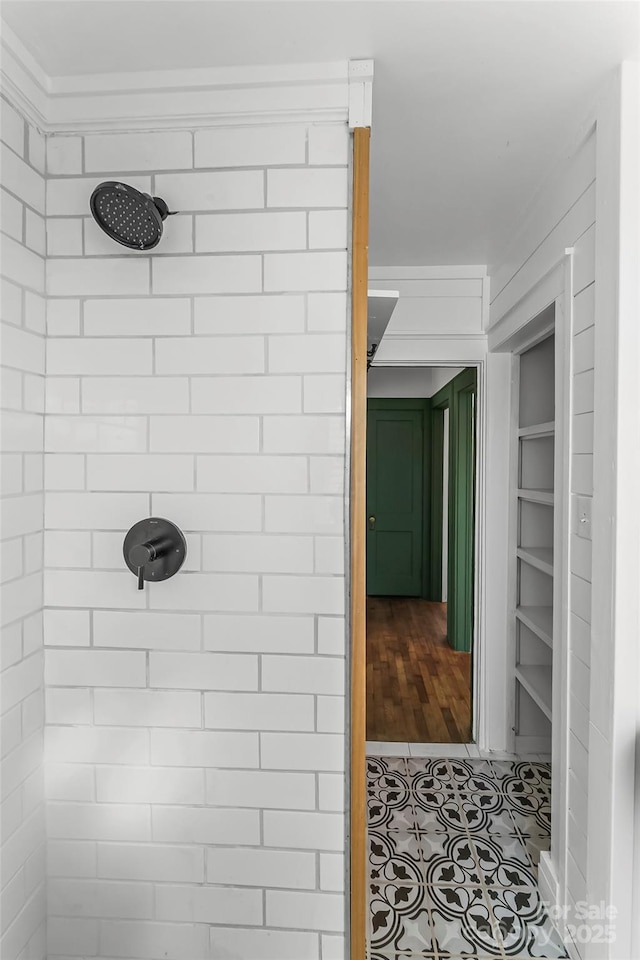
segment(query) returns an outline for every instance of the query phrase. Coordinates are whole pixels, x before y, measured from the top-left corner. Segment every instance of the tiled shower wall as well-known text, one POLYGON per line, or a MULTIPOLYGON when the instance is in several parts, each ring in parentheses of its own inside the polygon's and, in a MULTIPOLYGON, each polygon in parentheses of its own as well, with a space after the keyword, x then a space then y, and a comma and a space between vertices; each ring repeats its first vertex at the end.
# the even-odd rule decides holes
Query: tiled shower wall
POLYGON ((41 960, 45 952, 45 847, 42 757, 44 710, 42 630, 43 482, 43 431, 45 347, 45 218, 45 139, 3 98, 0 117, 2 181, 1 242, 1 330, 0 334, 2 394, 0 420, 2 522, 1 666, 2 760, 0 770, 2 789, 2 844, 0 854, 2 935, 0 941, 0 956, 9 960, 26 957, 41 960))
POLYGON ((48 802, 48 957, 310 959, 341 957, 344 920, 344 496, 348 161, 347 125, 289 125, 47 138, 48 334, 45 451, 45 563, 46 787, 48 802), (88 214, 89 197, 96 183, 119 178, 164 199, 179 215, 166 220, 164 238, 152 256, 124 250, 101 233, 88 214), (189 548, 185 568, 174 579, 139 591, 121 556, 123 535, 134 522, 150 515, 166 516, 184 530, 189 548))

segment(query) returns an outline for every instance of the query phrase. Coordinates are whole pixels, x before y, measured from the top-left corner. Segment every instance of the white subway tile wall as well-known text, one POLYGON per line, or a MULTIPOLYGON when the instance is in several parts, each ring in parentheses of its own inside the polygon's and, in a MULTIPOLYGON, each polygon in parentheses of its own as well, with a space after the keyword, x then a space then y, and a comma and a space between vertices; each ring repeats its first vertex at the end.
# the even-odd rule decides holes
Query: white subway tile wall
POLYGON ((1 527, 2 531, 1 594, 2 627, 0 671, 3 738, 0 778, 2 784, 1 913, 0 956, 9 960, 23 956, 41 960, 45 957, 45 817, 43 767, 44 701, 43 653, 43 437, 45 346, 44 312, 45 306, 45 264, 43 138, 10 103, 0 98, 2 151, 2 202, 0 226, 2 233, 2 271, 0 342, 2 393, 0 427, 2 476, 1 527))
MULTIPOLYGON (((286 124, 153 133, 50 136, 47 142, 47 410, 43 444, 41 411, 19 429, 26 448, 45 462, 46 791, 48 800, 49 958, 78 956, 189 960, 235 956, 244 960, 315 960, 343 949, 344 758, 344 503, 349 135, 346 124, 286 124), (100 179, 121 179, 162 198, 182 214, 166 221, 164 238, 151 254, 128 253, 100 233, 87 214, 88 197, 100 179), (166 516, 185 530, 188 560, 177 577, 139 592, 121 557, 122 538, 130 525, 148 515, 166 516)), ((43 338, 17 315, 10 329, 11 352, 33 377, 44 373, 43 338)), ((42 501, 36 488, 12 519, 17 538, 42 531, 42 501)), ((28 473, 22 446, 7 464, 8 481, 21 493, 28 473)), ((35 650, 15 680, 28 694, 43 665, 35 650)), ((27 187, 34 214, 44 211, 44 195, 30 167, 27 187)), ((16 267, 21 276, 40 277, 35 248, 16 267)), ((19 411, 20 384, 7 383, 11 412, 19 411)), ((19 223, 14 207, 8 216, 12 243, 19 223)), ((19 140, 11 122, 6 136, 19 140)))

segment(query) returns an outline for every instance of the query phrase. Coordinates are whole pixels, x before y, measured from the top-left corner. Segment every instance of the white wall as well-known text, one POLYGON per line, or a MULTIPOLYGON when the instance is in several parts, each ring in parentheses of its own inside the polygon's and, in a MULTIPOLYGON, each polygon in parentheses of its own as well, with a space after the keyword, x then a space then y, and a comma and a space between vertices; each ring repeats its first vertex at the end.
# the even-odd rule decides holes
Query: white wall
MULTIPOLYGON (((570 169, 563 171, 562 186, 557 185, 549 220, 557 221, 554 229, 544 238, 545 222, 535 223, 529 236, 516 249, 525 267, 514 269, 519 262, 516 258, 507 266, 514 276, 504 284, 505 270, 497 271, 493 285, 496 295, 492 308, 498 314, 504 303, 513 303, 544 275, 544 271, 561 259, 566 247, 575 247, 573 287, 572 381, 569 389, 572 414, 569 440, 571 459, 571 541, 569 545, 571 577, 569 588, 570 618, 570 635, 557 641, 568 646, 568 667, 570 679, 568 762, 567 891, 571 907, 587 897, 587 809, 589 730, 589 671, 591 636, 591 538, 578 537, 578 496, 589 502, 593 495, 593 422, 595 262, 594 258, 596 173, 594 131, 571 160, 570 169)), ((569 323, 567 310, 558 324, 569 323)), ((557 326, 557 337, 564 334, 557 326)))
MULTIPOLYGON (((571 907, 587 897, 587 818, 589 723, 589 684, 592 562, 590 538, 578 537, 577 507, 579 496, 588 503, 593 495, 593 424, 595 263, 594 258, 596 171, 595 158, 596 136, 594 131, 571 159, 559 182, 551 184, 527 229, 510 251, 510 259, 496 269, 492 284, 492 321, 508 323, 508 311, 563 258, 565 248, 575 247, 573 290, 572 382, 569 389, 572 414, 569 442, 571 459, 571 541, 569 545, 571 580, 569 588, 570 618, 570 636, 558 638, 557 642, 568 645, 570 688, 568 753, 568 807, 566 884, 571 907)), ((569 310, 557 321, 556 336, 563 337, 563 325, 570 322, 569 310)))
MULTIPOLYGON (((486 270, 482 267, 447 267, 406 268, 400 267, 371 267, 369 271, 370 282, 378 289, 398 289, 399 299, 387 328, 385 339, 413 333, 421 334, 428 330, 432 335, 451 336, 464 336, 483 333, 483 295, 486 291, 486 270)), ((378 353, 375 361, 380 362, 381 358, 378 353)))
POLYGON ((464 354, 464 345, 483 339, 488 307, 488 283, 485 266, 464 266, 434 267, 369 267, 369 284, 377 289, 393 289, 399 291, 399 299, 375 358, 376 366, 395 360, 398 352, 407 353, 401 342, 413 338, 423 339, 429 336, 431 363, 436 364, 456 351, 464 354))
POLYGON ((464 367, 445 367, 443 368, 433 368, 432 385, 432 396, 453 379, 464 371, 464 367))
POLYGON ((414 368, 378 367, 374 363, 368 372, 368 398, 427 398, 432 396, 452 379, 464 369, 451 367, 439 368, 420 367, 414 368))
POLYGON ((347 126, 302 124, 153 133, 118 135, 52 136, 48 142, 48 369, 46 435, 45 631, 47 699, 46 745, 49 853, 48 958, 75 956, 147 958, 316 958, 341 955, 344 923, 344 501, 348 152, 347 126), (87 215, 90 190, 103 178, 138 183, 184 213, 167 221, 162 242, 151 257, 126 251, 106 238, 87 215), (139 591, 121 556, 123 535, 133 522, 158 513, 182 527, 189 547, 186 568, 171 580, 139 591))
POLYGON ((367 374, 367 394, 369 398, 423 398, 431 396, 432 391, 432 371, 428 368, 401 368, 377 367, 373 364, 367 374))
POLYGON ((640 954, 640 932, 637 907, 640 897, 640 855, 638 807, 638 680, 640 665, 637 636, 640 608, 637 572, 640 566, 640 514, 637 508, 638 444, 629 439, 640 437, 640 397, 638 387, 640 344, 637 319, 640 302, 637 265, 639 261, 638 214, 640 207, 640 64, 626 61, 604 88, 597 114, 596 278, 595 320, 593 559, 590 711, 588 893, 594 903, 603 898, 617 907, 616 943, 610 947, 594 944, 588 948, 588 956, 623 958, 640 954))
POLYGON ((2 846, 0 851, 2 927, 0 955, 7 960, 20 957, 41 958, 45 956, 45 849, 42 756, 44 709, 42 649, 43 463, 43 436, 45 341, 44 263, 45 231, 44 138, 5 99, 1 100, 2 167, 1 258, 2 283, 0 339, 2 362, 1 440, 2 478, 2 589, 1 690, 2 754, 2 846))
MULTIPOLYGON (((568 769, 567 823, 554 821, 553 864, 560 886, 558 895, 571 911, 578 899, 616 909, 614 941, 595 938, 575 946, 584 957, 631 957, 631 929, 638 908, 633 898, 634 742, 637 736, 637 645, 628 643, 637 619, 638 591, 625 580, 626 571, 637 567, 638 545, 636 494, 625 479, 638 472, 622 466, 629 450, 637 457, 637 445, 628 439, 637 427, 637 323, 629 321, 637 307, 637 245, 637 217, 631 230, 620 227, 638 204, 638 165, 637 66, 627 65, 604 86, 582 131, 590 131, 539 197, 501 265, 492 270, 491 343, 494 331, 513 332, 525 319, 522 303, 536 303, 540 308, 552 298, 557 268, 569 248, 574 248, 572 286, 571 381, 567 384, 571 405, 570 437, 571 479, 569 551, 569 635, 559 638, 568 651, 569 689, 567 755, 553 771, 556 794, 568 769), (586 526, 587 537, 578 537, 578 498, 592 510, 593 523, 586 526), (566 828, 566 852, 556 844, 566 828)), ((571 314, 566 308, 561 333, 571 314)))

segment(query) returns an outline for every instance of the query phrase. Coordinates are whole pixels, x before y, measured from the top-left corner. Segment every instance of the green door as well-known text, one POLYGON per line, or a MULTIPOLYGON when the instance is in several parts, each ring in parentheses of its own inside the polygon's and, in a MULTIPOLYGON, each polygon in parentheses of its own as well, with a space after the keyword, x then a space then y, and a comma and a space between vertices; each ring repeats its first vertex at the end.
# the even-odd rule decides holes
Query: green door
POLYGON ((419 400, 370 400, 368 406, 367 447, 367 595, 406 596, 421 596, 423 589, 424 527, 423 523, 425 432, 425 415, 429 401, 419 400))

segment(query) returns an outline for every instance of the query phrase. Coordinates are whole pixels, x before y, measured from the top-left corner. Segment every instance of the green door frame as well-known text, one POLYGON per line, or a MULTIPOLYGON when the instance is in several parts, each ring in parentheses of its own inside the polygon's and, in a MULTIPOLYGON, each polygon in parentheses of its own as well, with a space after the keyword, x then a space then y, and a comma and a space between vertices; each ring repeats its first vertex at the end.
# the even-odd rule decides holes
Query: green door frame
POLYGON ((470 652, 472 648, 474 610, 475 460, 475 421, 473 399, 477 389, 477 372, 474 367, 463 371, 431 398, 432 418, 432 455, 430 569, 429 595, 432 600, 442 600, 442 525, 444 410, 449 409, 449 445, 448 532, 449 543, 448 560, 448 592, 447 623, 449 644, 456 650, 470 652))
MULTIPOLYGON (((431 521, 429 546, 430 574, 428 599, 440 603, 442 599, 443 514, 444 446, 444 410, 451 408, 452 396, 449 383, 443 388, 431 398, 432 411, 431 424, 431 481, 430 514, 431 521)), ((448 516, 451 517, 450 502, 448 516)))
POLYGON ((454 488, 453 545, 451 560, 454 602, 451 606, 453 616, 452 621, 451 644, 454 649, 471 652, 472 646, 474 615, 474 554, 475 492, 474 421, 476 386, 476 370, 471 370, 461 374, 454 384, 454 488))
POLYGON ((431 400, 427 398, 372 398, 367 401, 367 410, 417 410, 423 412, 423 548, 422 571, 422 599, 430 599, 431 594, 430 590, 431 522, 430 518, 431 458, 432 445, 431 434, 432 425, 430 413, 431 409, 431 400))

